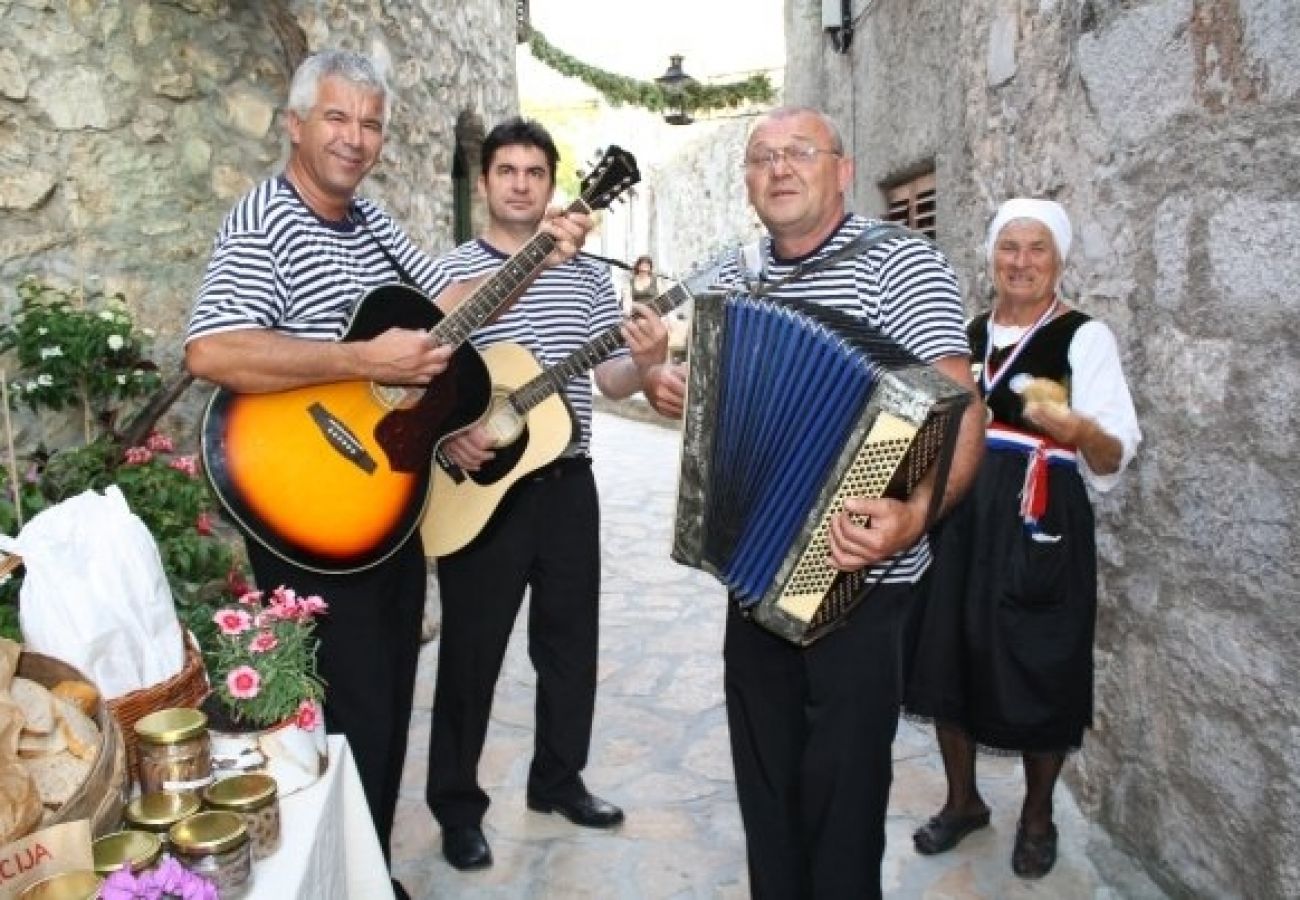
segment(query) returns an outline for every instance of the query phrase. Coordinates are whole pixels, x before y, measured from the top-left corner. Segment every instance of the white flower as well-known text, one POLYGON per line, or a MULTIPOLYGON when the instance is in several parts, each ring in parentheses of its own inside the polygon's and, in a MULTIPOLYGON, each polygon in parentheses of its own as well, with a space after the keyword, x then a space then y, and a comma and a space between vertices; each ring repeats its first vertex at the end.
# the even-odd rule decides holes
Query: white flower
POLYGON ((119 334, 112 334, 108 336, 107 341, 108 346, 111 351, 120 351, 125 345, 125 339, 119 334))
POLYGON ((47 373, 43 373, 38 376, 36 383, 40 386, 48 387, 53 385, 54 381, 52 375, 47 373))
POLYGON ((104 309, 99 312, 98 317, 102 320, 108 322, 114 322, 116 318, 114 312, 108 309, 104 309))
POLYGON ((126 374, 118 374, 115 378, 117 385, 126 385, 128 380, 126 374))
POLYGON ((48 334, 48 329, 43 326, 38 326, 37 333, 41 336, 48 334))
POLYGON ((17 394, 21 394, 24 389, 24 385, 20 382, 16 381, 11 383, 9 387, 11 391, 17 394))
POLYGON ((40 386, 36 380, 27 380, 24 390, 29 393, 37 391, 40 386))
POLYGON ((40 356, 42 360, 63 356, 63 352, 60 346, 53 346, 49 347, 44 347, 40 349, 40 356))

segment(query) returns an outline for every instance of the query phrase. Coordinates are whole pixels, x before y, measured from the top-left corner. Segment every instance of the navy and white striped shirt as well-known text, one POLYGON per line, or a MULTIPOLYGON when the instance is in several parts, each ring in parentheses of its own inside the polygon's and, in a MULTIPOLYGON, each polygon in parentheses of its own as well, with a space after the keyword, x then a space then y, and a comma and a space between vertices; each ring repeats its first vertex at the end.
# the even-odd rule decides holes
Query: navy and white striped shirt
POLYGON ((290 182, 282 175, 264 181, 237 203, 222 224, 191 315, 186 342, 203 335, 261 327, 301 338, 335 341, 344 335, 359 301, 372 289, 402 280, 398 272, 380 249, 379 242, 426 295, 434 298, 449 282, 443 265, 417 248, 386 214, 368 200, 355 199, 344 222, 323 221, 303 202, 290 182))
MULTIPOLYGON (((865 320, 924 361, 933 362, 944 357, 970 355, 958 282, 949 262, 932 244, 920 238, 901 236, 878 243, 867 250, 777 288, 768 296, 795 299, 831 307, 865 320)), ((717 279, 720 285, 743 289, 745 279, 760 276, 767 282, 779 281, 801 265, 837 252, 866 228, 879 222, 851 214, 819 248, 795 260, 775 257, 770 237, 764 237, 759 246, 761 272, 745 272, 738 253, 723 265, 717 279)), ((928 568, 932 554, 924 536, 917 544, 895 556, 896 562, 884 579, 888 582, 916 582, 928 568)), ((884 571, 885 564, 873 569, 873 575, 884 571)))
MULTIPOLYGON (((469 340, 481 349, 507 340, 529 349, 543 368, 554 365, 585 344, 618 325, 622 319, 618 298, 606 265, 580 255, 559 266, 544 269, 516 302, 493 323, 477 329, 469 340)), ((498 270, 508 257, 481 239, 466 242, 439 260, 454 283, 490 274, 498 270)), ((581 441, 578 452, 589 454, 592 410, 592 380, 589 372, 570 379, 564 390, 581 426, 581 441)), ((628 356, 627 348, 620 348, 610 358, 628 356)))

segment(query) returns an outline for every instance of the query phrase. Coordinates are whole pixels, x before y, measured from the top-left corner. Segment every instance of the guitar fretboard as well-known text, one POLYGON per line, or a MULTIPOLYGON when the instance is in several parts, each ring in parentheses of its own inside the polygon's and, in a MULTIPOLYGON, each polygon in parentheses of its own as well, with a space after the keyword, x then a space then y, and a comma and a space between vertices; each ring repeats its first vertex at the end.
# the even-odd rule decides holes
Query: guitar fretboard
MULTIPOLYGON (((510 394, 509 401, 518 413, 523 414, 534 408, 563 387, 571 378, 590 369, 611 353, 625 344, 619 325, 615 326, 573 352, 558 363, 542 372, 510 394)), ((684 286, 679 284, 650 301, 647 305, 658 315, 662 315, 689 299, 691 295, 684 286)))
MULTIPOLYGON (((556 246, 555 239, 545 232, 538 232, 497 271, 430 331, 438 343, 459 346, 478 328, 486 322, 513 297, 517 295, 528 281, 541 269, 547 257, 556 246)), ((586 203, 580 199, 568 206, 568 212, 591 212, 586 203)))

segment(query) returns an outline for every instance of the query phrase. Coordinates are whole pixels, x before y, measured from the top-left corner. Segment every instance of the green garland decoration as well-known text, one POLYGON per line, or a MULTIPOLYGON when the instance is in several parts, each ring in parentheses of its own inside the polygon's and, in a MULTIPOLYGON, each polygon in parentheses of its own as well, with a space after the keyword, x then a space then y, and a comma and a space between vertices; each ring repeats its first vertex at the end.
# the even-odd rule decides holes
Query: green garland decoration
MULTIPOLYGON (((656 82, 639 80, 611 73, 584 63, 552 45, 538 30, 532 29, 529 39, 529 46, 535 58, 550 68, 566 76, 578 78, 598 92, 613 106, 633 105, 657 112, 678 105, 677 97, 656 82)), ((738 82, 710 85, 690 83, 681 92, 684 107, 692 111, 702 111, 736 107, 746 103, 765 103, 773 100, 774 92, 767 75, 759 74, 738 82)))

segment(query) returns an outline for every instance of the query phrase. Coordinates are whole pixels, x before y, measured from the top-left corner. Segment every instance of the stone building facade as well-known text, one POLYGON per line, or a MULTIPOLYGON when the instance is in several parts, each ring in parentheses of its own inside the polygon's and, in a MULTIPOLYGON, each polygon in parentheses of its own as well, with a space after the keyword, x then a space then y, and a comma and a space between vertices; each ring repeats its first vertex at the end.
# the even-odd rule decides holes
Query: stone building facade
POLYGON ((1097 500, 1101 597, 1096 653, 1098 716, 1083 752, 1067 766, 1067 778, 1083 808, 1166 889, 1175 896, 1278 898, 1300 896, 1300 821, 1292 812, 1300 786, 1300 571, 1295 562, 1300 483, 1294 464, 1300 388, 1300 251, 1300 5, 1290 0, 853 0, 855 35, 843 54, 823 27, 821 0, 788 0, 786 100, 824 106, 843 127, 858 161, 855 206, 880 213, 889 188, 925 171, 935 174, 938 239, 960 270, 970 312, 986 306, 991 294, 981 247, 995 204, 1012 195, 1053 196, 1069 208, 1077 233, 1065 289, 1081 308, 1116 330, 1146 440, 1120 489, 1097 500))
MULTIPOLYGON (((488 126, 519 107, 515 71, 516 3, 512 0, 393 0, 382 3, 334 0, 0 0, 0 314, 13 308, 17 281, 30 274, 62 287, 123 293, 139 324, 158 333, 155 357, 167 370, 178 371, 183 326, 217 227, 236 198, 282 166, 288 148, 279 119, 292 70, 307 53, 330 46, 368 51, 387 66, 397 99, 382 160, 362 190, 386 206, 421 245, 436 253, 450 248, 457 228, 456 195, 461 196, 460 231, 467 229, 473 191, 454 189, 453 170, 471 185, 478 165, 477 149, 488 126)), ((194 388, 176 412, 191 417, 203 391, 194 388)))

